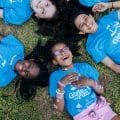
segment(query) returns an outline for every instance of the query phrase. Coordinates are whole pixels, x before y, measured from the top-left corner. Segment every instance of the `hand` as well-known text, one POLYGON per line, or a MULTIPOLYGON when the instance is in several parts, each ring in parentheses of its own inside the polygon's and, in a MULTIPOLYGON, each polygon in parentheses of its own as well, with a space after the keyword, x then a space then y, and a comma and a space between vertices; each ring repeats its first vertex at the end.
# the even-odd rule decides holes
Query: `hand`
POLYGON ((89 86, 93 86, 94 85, 94 81, 84 76, 80 76, 79 79, 79 80, 71 82, 71 84, 77 86, 78 87, 89 86))
POLYGON ((60 82, 65 85, 70 83, 74 81, 77 81, 79 76, 78 73, 72 73, 70 74, 65 76, 60 82))
POLYGON ((93 6, 92 11, 95 12, 102 12, 108 9, 108 4, 106 3, 101 3, 103 2, 99 3, 98 3, 93 6))

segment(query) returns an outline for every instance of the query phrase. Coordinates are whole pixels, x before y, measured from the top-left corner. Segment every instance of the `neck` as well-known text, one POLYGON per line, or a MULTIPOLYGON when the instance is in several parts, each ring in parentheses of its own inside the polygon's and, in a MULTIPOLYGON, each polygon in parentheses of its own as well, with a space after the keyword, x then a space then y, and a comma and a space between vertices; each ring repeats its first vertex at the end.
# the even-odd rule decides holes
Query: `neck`
POLYGON ((62 67, 63 70, 68 70, 72 68, 73 66, 73 64, 70 64, 72 65, 62 67))

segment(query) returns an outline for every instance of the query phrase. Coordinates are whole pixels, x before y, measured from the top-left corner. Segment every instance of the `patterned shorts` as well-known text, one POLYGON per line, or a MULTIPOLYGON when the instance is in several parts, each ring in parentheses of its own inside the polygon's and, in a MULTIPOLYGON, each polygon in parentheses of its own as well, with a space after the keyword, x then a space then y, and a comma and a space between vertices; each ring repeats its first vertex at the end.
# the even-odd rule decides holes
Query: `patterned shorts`
POLYGON ((107 103, 104 97, 101 96, 97 99, 99 100, 88 107, 88 108, 79 114, 75 116, 74 115, 74 120, 111 120, 116 114, 116 113, 112 111, 111 106, 110 108, 109 103, 107 103))

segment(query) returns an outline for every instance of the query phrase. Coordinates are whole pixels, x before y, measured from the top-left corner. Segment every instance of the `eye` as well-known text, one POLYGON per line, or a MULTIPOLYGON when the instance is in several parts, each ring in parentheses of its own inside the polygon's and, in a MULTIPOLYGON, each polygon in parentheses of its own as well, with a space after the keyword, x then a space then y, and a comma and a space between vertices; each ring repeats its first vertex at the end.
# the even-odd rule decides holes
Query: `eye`
POLYGON ((48 7, 51 5, 48 3, 46 3, 45 6, 48 7))
POLYGON ((88 21, 88 17, 85 17, 84 20, 86 23, 88 21))
POLYGON ((63 48, 63 51, 68 51, 69 49, 70 48, 67 47, 63 48))
POLYGON ((55 55, 53 56, 57 56, 61 54, 60 53, 59 51, 55 51, 53 54, 55 55))

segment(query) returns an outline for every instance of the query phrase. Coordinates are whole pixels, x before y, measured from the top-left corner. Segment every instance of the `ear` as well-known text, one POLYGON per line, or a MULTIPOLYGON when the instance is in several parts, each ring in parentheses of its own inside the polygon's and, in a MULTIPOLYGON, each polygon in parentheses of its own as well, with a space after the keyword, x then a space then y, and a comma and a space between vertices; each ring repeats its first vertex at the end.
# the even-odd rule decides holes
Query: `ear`
POLYGON ((85 35, 85 33, 81 31, 80 30, 78 34, 85 35))
POLYGON ((52 62, 54 65, 58 65, 57 61, 54 59, 53 58, 52 62))

